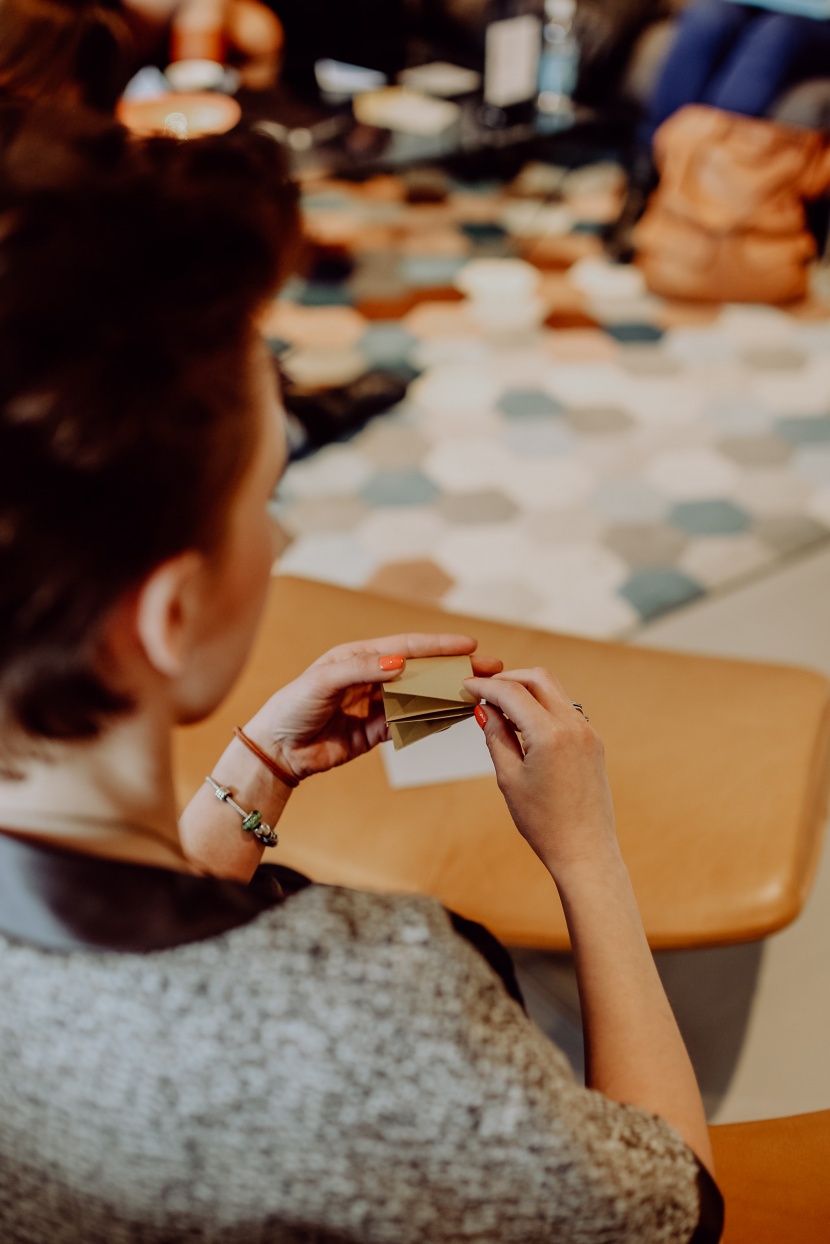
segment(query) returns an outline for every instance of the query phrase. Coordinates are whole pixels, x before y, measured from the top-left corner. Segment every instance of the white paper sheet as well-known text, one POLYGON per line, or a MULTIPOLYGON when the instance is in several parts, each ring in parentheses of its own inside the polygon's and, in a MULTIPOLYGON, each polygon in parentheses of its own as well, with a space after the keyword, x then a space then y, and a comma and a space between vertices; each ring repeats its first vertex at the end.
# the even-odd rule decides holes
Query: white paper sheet
POLYGON ((475 719, 471 718, 442 732, 422 740, 396 753, 391 742, 381 744, 381 755, 389 784, 392 789, 401 789, 490 776, 495 781, 493 766, 482 731, 475 719))

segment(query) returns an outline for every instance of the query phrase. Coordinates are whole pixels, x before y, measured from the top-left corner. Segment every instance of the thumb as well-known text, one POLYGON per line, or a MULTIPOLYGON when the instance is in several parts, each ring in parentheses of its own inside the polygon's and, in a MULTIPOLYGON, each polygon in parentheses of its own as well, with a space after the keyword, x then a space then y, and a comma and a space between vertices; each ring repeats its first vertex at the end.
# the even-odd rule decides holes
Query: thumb
POLYGON ((490 703, 478 705, 475 710, 475 719, 481 727, 499 779, 508 778, 523 762, 523 752, 515 731, 500 710, 490 703))

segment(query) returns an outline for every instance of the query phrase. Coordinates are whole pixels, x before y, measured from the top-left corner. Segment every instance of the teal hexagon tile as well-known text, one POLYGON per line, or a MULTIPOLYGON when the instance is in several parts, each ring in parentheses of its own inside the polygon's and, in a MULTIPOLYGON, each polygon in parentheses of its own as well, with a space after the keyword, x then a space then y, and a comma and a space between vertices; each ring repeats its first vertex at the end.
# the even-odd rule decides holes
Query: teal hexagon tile
POLYGON ((334 190, 316 191, 311 190, 302 193, 302 208, 307 211, 317 210, 324 211, 334 211, 349 210, 355 206, 355 200, 351 194, 334 190))
POLYGON ((830 483, 830 447, 822 445, 808 447, 799 447, 793 455, 790 465, 792 469, 796 474, 813 483, 822 485, 830 483))
POLYGON ((720 452, 742 466, 776 466, 785 463, 793 454, 793 446, 775 435, 751 435, 725 438, 716 444, 720 452))
POLYGON ((281 288, 277 301, 283 301, 293 303, 297 303, 300 301, 305 289, 306 282, 303 278, 297 275, 292 275, 281 288))
POLYGON ((703 405, 701 409, 701 418, 723 435, 736 437, 758 435, 771 432, 775 419, 769 409, 759 400, 750 396, 737 395, 720 397, 703 405))
POLYGON ((466 262, 465 256, 443 255, 413 255, 404 258, 402 264, 402 276, 409 285, 415 288, 441 287, 451 285, 455 277, 466 262))
POLYGON ((497 409, 507 416, 521 418, 534 418, 561 414, 564 409, 562 404, 540 388, 511 388, 504 391, 496 402, 497 409))
POLYGON ((638 476, 608 478, 603 480, 596 492, 589 498, 589 505, 611 523, 645 523, 657 521, 665 515, 667 508, 667 501, 664 495, 638 476))
POLYGON ((397 321, 377 321, 369 327, 357 343, 360 350, 371 364, 381 366, 409 360, 412 351, 417 344, 417 339, 397 321))
POLYGON ((439 490, 434 482, 418 469, 411 468, 379 472, 368 481, 361 491, 361 496, 368 504, 378 506, 403 506, 418 505, 430 502, 438 495, 439 490))
POLYGON ((804 367, 808 357, 804 352, 790 345, 770 345, 761 347, 744 349, 741 354, 742 362, 752 370, 761 371, 797 371, 804 367))
POLYGON ((525 457, 542 457, 559 454, 567 454, 572 451, 574 443, 573 433, 560 420, 516 419, 505 429, 502 439, 506 447, 514 454, 525 457))
POLYGON ((830 534, 826 525, 811 516, 799 513, 765 516, 757 519, 753 528, 754 534, 778 554, 785 555, 807 548, 812 545, 827 539, 830 534))
POLYGON ((317 579, 347 587, 358 588, 364 586, 376 568, 378 560, 354 539, 350 533, 325 533, 298 538, 287 550, 280 559, 278 566, 279 572, 285 574, 299 574, 306 578, 317 579))
POLYGON ((675 505, 669 512, 668 521, 677 528, 691 536, 710 536, 736 534, 745 530, 751 525, 752 520, 747 511, 728 500, 711 498, 697 501, 688 501, 675 505))
POLYGON ((603 543, 633 567, 663 567, 675 564, 687 543, 687 537, 679 530, 665 522, 659 523, 621 524, 608 529, 603 543))
POLYGON ((493 222, 468 221, 459 223, 458 227, 462 233, 466 235, 475 246, 480 247, 484 246, 488 247, 495 243, 503 242, 509 237, 503 225, 493 222))
POLYGON ((518 512, 518 508, 513 501, 494 489, 481 490, 463 493, 445 494, 435 502, 435 508, 450 524, 457 525, 503 522, 513 518, 518 512))
POLYGON ((307 280, 299 296, 296 300, 300 305, 313 307, 322 306, 349 306, 354 300, 354 296, 349 285, 345 283, 311 282, 307 280))
POLYGON ((790 416, 778 419, 775 424, 775 431, 777 436, 794 444, 806 444, 826 442, 830 441, 830 415, 820 415, 790 416))
POLYGON ((647 620, 691 602, 704 594, 704 590, 700 583, 675 568, 647 568, 636 570, 619 590, 620 595, 629 601, 643 619, 647 620))
POLYGON ((628 322, 624 321, 615 323, 604 323, 603 327, 607 333, 622 344, 635 343, 652 343, 660 341, 664 335, 664 330, 654 324, 642 322, 628 322))
POLYGON ((752 533, 743 533, 731 536, 699 537, 690 541, 678 560, 677 569, 710 590, 758 571, 769 565, 771 557, 769 548, 752 533))
POLYGON ((580 435, 597 436, 625 432, 635 425, 635 421, 623 408, 611 405, 593 405, 595 406, 572 407, 565 410, 564 417, 571 428, 580 435))

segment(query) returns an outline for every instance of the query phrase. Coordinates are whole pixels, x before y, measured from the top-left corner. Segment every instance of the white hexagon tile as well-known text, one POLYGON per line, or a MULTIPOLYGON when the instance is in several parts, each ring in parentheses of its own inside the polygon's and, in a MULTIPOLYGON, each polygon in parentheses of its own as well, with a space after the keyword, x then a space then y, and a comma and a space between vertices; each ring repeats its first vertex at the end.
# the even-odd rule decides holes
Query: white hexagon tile
POLYGON ((320 185, 307 198, 312 260, 305 278, 294 278, 264 320, 264 331, 289 378, 306 387, 347 383, 372 368, 389 369, 410 382, 406 400, 356 433, 290 465, 274 508, 293 540, 276 569, 491 617, 600 637, 630 634, 645 620, 776 567, 782 560, 830 538, 830 306, 814 299, 793 308, 684 306, 646 295, 637 269, 615 270, 602 259, 596 222, 613 216, 621 179, 603 166, 595 181, 534 165, 508 187, 448 184, 443 203, 407 203, 403 179, 320 185), (536 269, 544 323, 495 322, 464 300, 456 284, 467 263, 480 258, 523 259, 536 269))

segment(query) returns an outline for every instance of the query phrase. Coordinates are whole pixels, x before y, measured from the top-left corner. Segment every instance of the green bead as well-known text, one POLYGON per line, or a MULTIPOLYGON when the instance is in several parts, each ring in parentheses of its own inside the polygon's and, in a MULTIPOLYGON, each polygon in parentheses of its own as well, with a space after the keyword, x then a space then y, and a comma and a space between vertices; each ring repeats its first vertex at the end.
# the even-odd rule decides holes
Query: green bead
POLYGON ((261 814, 258 810, 254 809, 245 817, 242 823, 243 830, 250 832, 254 831, 259 827, 262 822, 262 818, 261 814))

